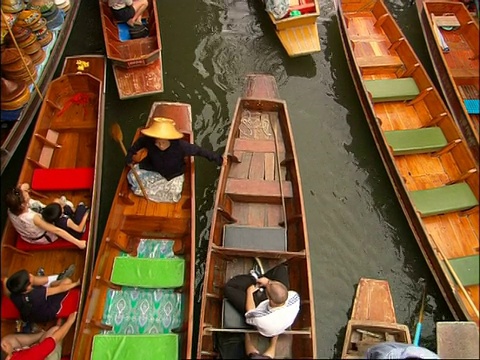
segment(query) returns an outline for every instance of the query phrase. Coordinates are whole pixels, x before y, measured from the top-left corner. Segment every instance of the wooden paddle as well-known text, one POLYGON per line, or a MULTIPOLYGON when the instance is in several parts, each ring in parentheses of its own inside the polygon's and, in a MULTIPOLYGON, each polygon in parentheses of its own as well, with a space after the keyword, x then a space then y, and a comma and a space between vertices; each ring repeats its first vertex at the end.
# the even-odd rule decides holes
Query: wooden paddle
MULTIPOLYGON (((119 124, 118 123, 114 123, 111 128, 111 134, 114 140, 118 142, 121 147, 124 154, 125 155, 127 155, 127 151, 124 145, 123 140, 123 133, 121 128, 119 124)), ((134 165, 130 164, 130 167, 136 180, 139 185, 141 190, 144 197, 147 201, 149 200, 147 194, 146 189, 145 189, 141 180, 136 170, 133 166, 134 165)))
POLYGON ((418 346, 419 346, 420 337, 421 333, 422 325, 424 314, 425 303, 426 293, 426 284, 424 284, 421 307, 420 309, 418 322, 417 322, 415 334, 414 336, 413 345, 418 346))

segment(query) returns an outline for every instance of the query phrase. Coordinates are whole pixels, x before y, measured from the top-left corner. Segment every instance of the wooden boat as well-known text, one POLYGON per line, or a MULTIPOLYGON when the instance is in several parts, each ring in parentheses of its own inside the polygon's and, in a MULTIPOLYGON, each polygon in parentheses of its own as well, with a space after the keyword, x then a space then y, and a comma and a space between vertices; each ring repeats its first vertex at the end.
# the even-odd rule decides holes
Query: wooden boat
MULTIPOLYGON (((46 204, 64 195, 75 204, 83 202, 90 207, 91 213, 86 232, 82 239, 87 240, 87 247, 83 250, 61 238, 48 245, 30 244, 21 239, 8 218, 2 237, 1 263, 2 275, 7 277, 19 270, 24 269, 35 275, 38 268, 43 267, 47 275, 59 273, 71 264, 75 264, 76 268, 72 280, 81 279, 81 284, 79 312, 80 317, 89 283, 95 247, 101 182, 103 130, 106 60, 104 56, 94 55, 70 56, 65 59, 62 75, 51 82, 47 90, 19 178, 18 183, 29 183, 31 187, 30 196, 46 204)), ((2 287, 2 336, 15 331, 15 320, 20 318, 18 313, 2 287)), ((63 355, 71 353, 75 331, 73 329, 63 343, 63 355)), ((39 324, 46 329, 52 324, 39 324)))
POLYGON ((479 183, 478 166, 456 123, 451 116, 417 56, 386 7, 382 1, 337 0, 337 6, 340 31, 351 73, 372 134, 399 201, 429 267, 454 316, 459 319, 469 319, 478 322, 479 286, 478 276, 479 238, 478 226, 479 222, 479 183))
POLYGON ((341 359, 365 359, 367 349, 381 342, 396 342, 410 344, 411 342, 409 328, 405 325, 397 323, 395 310, 388 282, 384 280, 380 280, 361 278, 357 287, 352 313, 347 325, 343 349, 341 359))
POLYGON ((463 3, 459 1, 432 1, 416 0, 420 20, 430 56, 446 102, 452 115, 457 122, 478 163, 479 156, 479 98, 480 94, 479 39, 479 25, 471 15, 463 3))
POLYGON ((138 97, 163 92, 163 83, 160 32, 156 0, 148 0, 148 7, 143 16, 143 21, 149 29, 149 33, 147 37, 135 39, 131 39, 129 33, 127 23, 117 23, 112 16, 111 10, 108 5, 108 0, 99 0, 102 25, 107 56, 111 61, 118 91, 120 99, 125 99, 138 97))
MULTIPOLYGON (((20 142, 37 114, 39 108, 42 103, 42 99, 32 87, 30 99, 26 105, 15 115, 16 121, 11 121, 9 117, 13 116, 8 114, 9 122, 3 122, 4 113, 2 110, 1 145, 1 153, 0 157, 1 161, 0 174, 4 171, 20 142)), ((55 31, 54 43, 49 45, 48 57, 44 61, 43 65, 39 67, 39 72, 36 84, 41 94, 44 95, 53 77, 62 57, 65 47, 70 35, 81 1, 72 1, 60 31, 55 31)))
MULTIPOLYGON (((275 27, 276 33, 280 41, 290 57, 294 57, 312 54, 321 50, 319 36, 316 22, 320 12, 319 4, 317 0, 290 0, 290 4, 288 12, 282 19, 276 19, 269 11, 268 14, 275 27)), ((263 2, 265 0, 259 0, 263 2)))
POLYGON ((279 100, 277 86, 273 75, 248 75, 243 97, 238 100, 225 151, 228 160, 222 167, 217 189, 208 248, 202 297, 197 358, 216 358, 217 354, 215 339, 221 334, 253 333, 252 337, 257 337, 257 331, 245 324, 245 319, 224 299, 223 288, 226 281, 236 274, 248 273, 256 256, 262 259, 265 271, 280 263, 286 262, 289 272, 290 288, 299 294, 302 302, 300 312, 289 330, 280 336, 276 348, 276 358, 316 358, 315 317, 313 299, 308 237, 304 210, 303 195, 294 142, 285 101, 279 100))
MULTIPOLYGON (((195 173, 193 156, 187 163, 181 200, 177 203, 158 203, 133 195, 127 181, 128 167, 123 172, 118 185, 97 258, 92 282, 89 291, 75 347, 74 360, 113 358, 106 354, 121 348, 123 358, 187 358, 191 357, 195 272, 195 173), (122 260, 127 261, 127 272, 122 274, 122 260), (137 277, 127 278, 132 273, 141 274, 137 277)), ((174 120, 178 130, 185 134, 184 139, 193 143, 191 120, 191 109, 189 104, 165 102, 154 102, 149 115, 149 123, 153 117, 166 117, 174 120)), ((140 135, 139 128, 134 139, 140 135)))

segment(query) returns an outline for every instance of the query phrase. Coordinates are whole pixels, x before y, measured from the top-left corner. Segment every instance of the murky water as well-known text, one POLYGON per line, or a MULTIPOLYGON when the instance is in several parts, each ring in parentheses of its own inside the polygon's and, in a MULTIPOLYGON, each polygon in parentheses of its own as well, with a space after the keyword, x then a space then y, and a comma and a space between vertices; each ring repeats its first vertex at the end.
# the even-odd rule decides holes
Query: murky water
MULTIPOLYGON (((413 332, 421 301, 421 282, 424 278, 428 283, 427 300, 421 344, 435 350, 435 322, 452 318, 423 258, 402 212, 378 154, 356 94, 343 51, 333 3, 321 0, 321 16, 318 20, 322 53, 290 60, 281 46, 259 0, 186 0, 182 1, 166 0, 158 3, 163 50, 165 92, 160 95, 125 101, 119 101, 110 65, 107 78, 106 129, 115 121, 121 124, 126 142, 130 143, 136 128, 145 123, 152 101, 163 100, 189 102, 192 106, 194 131, 197 144, 222 153, 228 134, 230 120, 246 74, 253 72, 271 73, 276 77, 281 97, 287 101, 297 148, 303 185, 311 250, 316 314, 318 357, 329 358, 339 356, 357 282, 360 277, 387 279, 390 283, 399 322, 408 324, 413 332)), ((198 254, 197 259, 197 289, 200 294, 215 189, 219 171, 212 163, 200 158, 196 164, 198 254)), ((97 3, 84 1, 65 54, 100 53, 104 50, 97 3)), ((101 218, 101 231, 105 224, 123 163, 122 151, 106 132, 104 147, 104 171, 101 218)), ((416 11, 407 0, 395 0, 387 3, 424 63, 428 62, 428 55, 420 33, 416 11)), ((2 179, 2 193, 16 182, 28 141, 24 141, 2 179)), ((2 221, 6 211, 2 206, 2 221)))

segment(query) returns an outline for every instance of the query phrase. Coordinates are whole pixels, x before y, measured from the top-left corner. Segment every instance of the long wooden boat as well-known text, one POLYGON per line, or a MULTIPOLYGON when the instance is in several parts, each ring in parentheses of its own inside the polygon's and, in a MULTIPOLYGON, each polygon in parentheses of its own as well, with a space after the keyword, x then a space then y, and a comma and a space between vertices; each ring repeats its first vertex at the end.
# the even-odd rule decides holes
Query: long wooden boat
POLYGON ((479 101, 480 93, 479 40, 479 25, 461 1, 432 1, 416 0, 417 9, 430 56, 446 102, 452 115, 457 122, 477 162, 479 158, 479 101))
MULTIPOLYGON (((80 303, 78 312, 80 317, 89 283, 95 248, 101 183, 104 102, 105 88, 106 60, 104 56, 96 55, 69 56, 65 60, 62 75, 51 82, 47 90, 21 172, 17 184, 27 183, 31 185, 31 197, 46 204, 63 195, 76 204, 83 202, 90 207, 91 213, 86 232, 82 238, 87 241, 86 249, 81 250, 65 240, 59 239, 48 245, 29 244, 19 237, 11 222, 7 219, 2 239, 1 260, 2 277, 7 277, 19 270, 24 269, 35 275, 38 268, 43 267, 47 275, 59 273, 71 264, 75 264, 76 268, 72 280, 81 279, 80 303)), ((14 306, 6 295, 2 288, 2 335, 15 332, 15 325, 19 315, 14 306)), ((78 325, 74 332, 73 328, 63 343, 63 355, 70 354, 78 325)), ((39 324, 46 329, 52 324, 39 324)))
POLYGON ((160 31, 156 1, 152 0, 148 0, 148 7, 143 16, 143 22, 148 28, 149 32, 147 37, 135 39, 131 39, 127 23, 119 23, 114 19, 107 0, 99 0, 102 25, 107 57, 111 60, 116 84, 120 99, 125 99, 138 97, 163 92, 163 74, 161 54, 162 49, 161 44, 160 31))
POLYGON ((382 342, 396 342, 410 344, 411 342, 409 328, 405 325, 397 323, 395 310, 388 282, 384 280, 361 278, 358 284, 354 301, 352 313, 347 325, 341 359, 365 359, 366 352, 368 348, 382 342))
MULTIPOLYGON (((1 161, 0 174, 2 174, 31 124, 37 114, 39 108, 42 103, 42 99, 33 87, 31 87, 31 93, 29 101, 16 116, 17 120, 12 122, 9 118, 8 125, 6 121, 1 128, 1 153, 0 157, 1 161)), ((39 74, 36 83, 40 93, 44 96, 59 64, 72 29, 79 8, 82 0, 76 0, 71 2, 70 6, 60 30, 55 32, 53 40, 54 44, 49 44, 47 52, 48 56, 41 65, 38 70, 39 74)), ((8 118, 12 117, 9 114, 8 118)))
MULTIPOLYGON (((284 17, 280 19, 276 19, 274 15, 270 12, 267 12, 275 28, 276 33, 283 46, 290 57, 294 57, 312 54, 321 50, 319 36, 316 22, 320 12, 319 4, 317 0, 290 0, 290 5, 288 11, 284 17)), ((259 0, 263 2, 264 0, 259 0)))
POLYGON ((207 255, 203 288, 197 358, 215 358, 218 354, 216 340, 220 336, 249 332, 263 341, 256 330, 245 324, 245 320, 223 297, 223 287, 227 280, 238 274, 247 273, 252 267, 255 257, 261 257, 266 271, 281 262, 288 265, 290 288, 299 294, 302 302, 299 314, 289 330, 279 337, 276 348, 277 358, 316 358, 315 314, 313 300, 309 246, 304 207, 302 188, 292 131, 285 101, 279 100, 277 86, 273 75, 248 75, 243 96, 238 100, 225 151, 228 160, 222 167, 217 189, 207 255))
POLYGON ((336 0, 340 30, 350 70, 372 134, 401 206, 430 269, 454 316, 459 319, 469 319, 478 322, 479 292, 478 270, 479 244, 479 183, 478 166, 456 123, 451 116, 415 53, 383 2, 366 0, 336 0))
MULTIPOLYGON (((195 174, 194 161, 192 156, 187 163, 181 199, 178 203, 156 203, 134 195, 129 188, 127 174, 129 168, 125 168, 120 179, 103 236, 95 266, 93 280, 90 286, 84 312, 80 322, 80 330, 75 346, 74 359, 166 358, 171 359, 191 357, 195 274, 195 174), (122 273, 122 259, 124 265, 122 273)), ((175 120, 177 129, 185 135, 184 139, 193 143, 191 108, 189 104, 166 102, 155 102, 152 106, 147 124, 155 117, 165 117, 175 120)), ((141 134, 139 128, 134 140, 141 134)))

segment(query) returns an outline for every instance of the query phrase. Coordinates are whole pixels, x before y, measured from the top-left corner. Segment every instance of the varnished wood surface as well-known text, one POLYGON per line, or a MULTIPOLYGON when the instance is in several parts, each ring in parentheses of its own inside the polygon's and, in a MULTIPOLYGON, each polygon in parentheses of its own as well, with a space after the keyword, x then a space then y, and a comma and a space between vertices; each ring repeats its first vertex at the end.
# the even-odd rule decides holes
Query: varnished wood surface
POLYGON ((111 11, 106 0, 99 0, 100 4, 100 12, 105 43, 108 58, 112 61, 113 70, 120 99, 133 98, 163 92, 163 72, 161 52, 162 49, 158 17, 158 13, 156 1, 152 0, 148 0, 148 7, 142 18, 149 30, 149 35, 143 38, 121 41, 118 32, 117 23, 113 18, 111 11))
MULTIPOLYGON (((31 184, 33 171, 45 152, 49 147, 44 144, 36 134, 46 137, 48 129, 59 132, 56 143, 62 146, 53 151, 48 168, 65 168, 88 167, 96 168, 93 190, 59 191, 46 191, 31 193, 31 197, 47 204, 63 194, 76 205, 81 201, 91 208, 90 229, 86 249, 33 251, 26 254, 15 250, 17 234, 8 218, 2 238, 1 265, 2 279, 23 268, 35 275, 38 267, 43 267, 47 275, 58 274, 71 264, 75 264, 76 270, 72 277, 73 281, 82 278, 82 296, 79 311, 80 316, 90 277, 90 268, 96 240, 96 222, 99 204, 98 198, 101 183, 100 178, 102 163, 102 149, 100 145, 103 139, 104 87, 106 59, 100 55, 67 57, 62 76, 51 82, 42 105, 30 144, 26 156, 34 161, 25 160, 17 184, 27 183, 31 184), (69 100, 78 93, 88 94, 87 104, 73 104, 68 106, 69 100), (75 127, 63 127, 62 124, 82 123, 82 131, 76 131, 75 127), (90 65, 80 72, 76 64, 80 60, 90 65), (57 109, 50 104, 56 104, 57 109)), ((63 343, 63 354, 70 354, 75 332, 72 328, 63 343)), ((2 335, 13 332, 15 328, 15 321, 2 321, 2 335)), ((42 328, 47 329, 55 323, 39 324, 42 328)))
POLYGON ((275 28, 276 33, 287 53, 291 57, 305 56, 320 51, 320 42, 316 23, 317 19, 320 14, 320 8, 317 0, 290 0, 290 7, 289 11, 296 10, 301 11, 301 15, 293 16, 287 16, 281 19, 276 19, 270 12, 268 14, 275 28), (309 8, 308 13, 305 9, 309 8))
MULTIPOLYGON (((411 47, 385 6, 381 1, 338 0, 339 23, 342 39, 353 78, 372 133, 402 207, 422 252, 454 316, 460 319, 469 319, 478 322, 478 317, 456 283, 449 274, 441 252, 449 259, 478 254, 479 238, 479 219, 478 206, 469 212, 456 212, 422 218, 416 211, 408 195, 409 191, 435 188, 459 181, 467 182, 478 201, 479 195, 479 185, 478 166, 463 136, 411 47), (385 139, 382 132, 389 130, 415 129, 429 126, 436 126, 440 127, 448 142, 458 144, 438 153, 394 156, 385 139), (372 103, 362 81, 370 79, 392 79, 412 76, 422 95, 410 102, 401 101, 372 103), (382 66, 374 67, 366 73, 362 71, 357 60, 360 56, 395 56, 402 60, 403 65, 395 70, 382 66)), ((467 288, 477 309, 479 304, 478 284, 467 288)))
POLYGON ((479 53, 479 35, 478 18, 476 20, 461 1, 432 1, 416 0, 417 7, 422 28, 435 71, 447 104, 471 148, 478 163, 479 151, 479 114, 469 114, 464 104, 465 99, 479 99, 480 94, 479 53), (443 51, 437 32, 442 36, 449 49, 448 51, 443 51), (444 20, 451 18, 451 24, 455 25, 451 29, 440 26, 442 24, 450 24, 444 20))
POLYGON ((308 238, 304 209, 302 188, 291 127, 285 102, 277 99, 278 94, 274 78, 269 75, 251 75, 247 77, 243 97, 238 100, 225 151, 228 158, 227 163, 223 165, 217 189, 206 263, 197 354, 198 358, 215 358, 213 329, 222 329, 221 316, 224 283, 233 275, 248 272, 252 267, 254 257, 263 258, 265 271, 279 263, 287 261, 290 280, 290 288, 298 292, 302 302, 301 310, 291 328, 292 333, 282 335, 278 340, 276 358, 316 358, 316 337, 308 238), (269 251, 263 252, 253 249, 243 249, 227 248, 223 246, 223 226, 230 223, 254 227, 267 227, 282 228, 286 222, 286 251, 269 251), (282 198, 286 191, 279 181, 290 183, 292 196, 282 198), (256 194, 253 184, 259 184, 263 185, 264 193, 261 197, 256 194), (270 94, 274 97, 269 99, 258 97, 270 94))
POLYGON ((347 325, 346 334, 342 354, 342 359, 364 359, 366 349, 376 343, 383 341, 396 341, 404 343, 410 343, 411 341, 408 327, 397 323, 393 301, 388 282, 384 280, 361 278, 357 286, 351 317, 347 325), (365 331, 376 334, 377 336, 370 336, 365 331), (380 339, 377 335, 381 334, 380 339))
MULTIPOLYGON (((139 239, 173 239, 176 243, 174 248, 185 260, 185 267, 186 271, 183 289, 184 303, 183 325, 180 358, 189 358, 191 354, 193 331, 193 318, 195 270, 195 173, 193 156, 186 160, 187 164, 181 199, 178 203, 156 203, 135 195, 131 192, 127 180, 128 167, 122 172, 105 229, 96 262, 91 284, 89 289, 84 313, 80 321, 80 327, 75 347, 74 359, 82 360, 90 358, 93 336, 101 332, 101 324, 107 293, 109 286, 114 286, 109 283, 115 257, 119 255, 121 251, 136 250, 139 239)), ((191 124, 191 109, 189 104, 164 102, 154 102, 146 126, 148 126, 153 117, 166 117, 174 120, 178 130, 185 134, 184 139, 193 143, 193 134, 191 124)), ((134 140, 140 135, 140 128, 136 134, 134 140)))
MULTIPOLYGON (((4 171, 9 162, 28 129, 34 120, 37 113, 42 103, 41 97, 34 90, 29 100, 18 120, 10 129, 6 130, 2 128, 1 141, 1 167, 0 174, 4 171), (3 132, 8 130, 8 135, 3 132)), ((45 95, 50 82, 52 79, 59 64, 72 29, 80 6, 81 0, 72 2, 68 12, 62 25, 62 29, 58 32, 57 39, 54 46, 51 51, 50 56, 39 79, 37 79, 37 85, 41 94, 45 95)))

